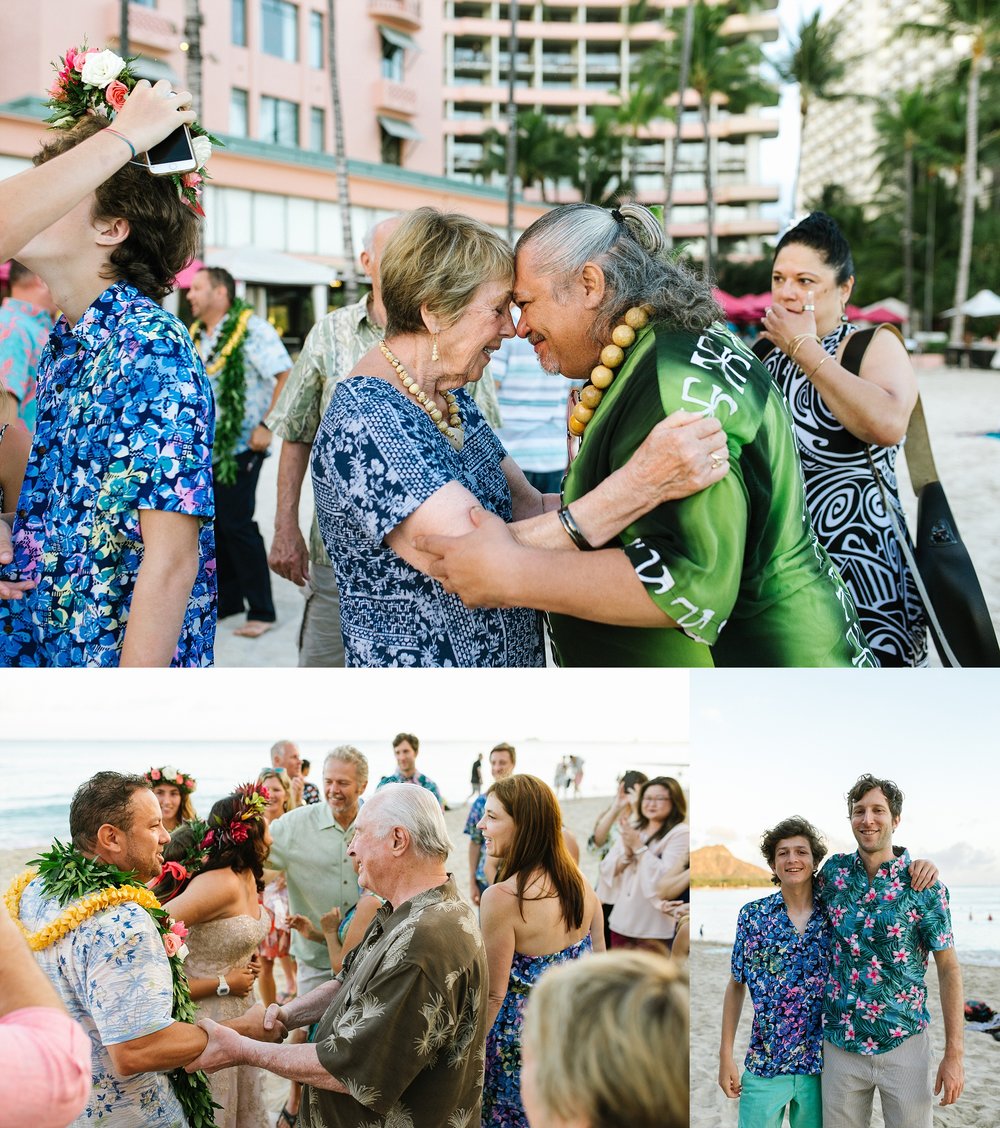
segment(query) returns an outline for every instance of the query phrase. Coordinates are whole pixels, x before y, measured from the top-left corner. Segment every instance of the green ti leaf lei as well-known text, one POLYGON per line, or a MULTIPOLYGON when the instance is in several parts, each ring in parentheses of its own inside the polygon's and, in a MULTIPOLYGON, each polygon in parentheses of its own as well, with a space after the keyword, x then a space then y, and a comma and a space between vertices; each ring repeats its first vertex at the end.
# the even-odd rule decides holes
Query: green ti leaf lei
MULTIPOLYGON (((29 863, 37 867, 44 891, 64 907, 88 895, 113 886, 141 884, 134 872, 127 872, 98 859, 88 859, 71 846, 55 840, 52 849, 29 863)), ((222 1107, 213 1103, 206 1075, 202 1072, 188 1074, 181 1068, 169 1073, 169 1079, 190 1128, 215 1128, 214 1108, 222 1107)), ((197 1016, 180 955, 168 957, 172 975, 172 1017, 178 1022, 194 1024, 197 1016)), ((146 909, 153 919, 161 936, 169 932, 172 921, 167 909, 146 909)))
MULTIPOLYGON (((241 314, 253 308, 246 302, 236 298, 222 323, 215 344, 204 365, 208 370, 219 357, 223 360, 215 385, 217 417, 213 450, 213 463, 216 480, 225 485, 234 485, 237 475, 235 450, 243 425, 246 407, 246 385, 243 344, 247 330, 240 325, 241 314), (232 340, 233 348, 226 350, 232 340)), ((202 324, 197 320, 191 327, 192 338, 197 346, 204 331, 202 324)))

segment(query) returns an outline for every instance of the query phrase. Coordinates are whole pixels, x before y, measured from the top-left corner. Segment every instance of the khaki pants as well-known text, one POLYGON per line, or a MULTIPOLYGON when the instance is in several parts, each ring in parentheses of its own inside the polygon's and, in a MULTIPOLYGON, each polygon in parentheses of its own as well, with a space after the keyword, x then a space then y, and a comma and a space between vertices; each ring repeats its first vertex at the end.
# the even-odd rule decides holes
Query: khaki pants
POLYGON ((886 1128, 932 1128, 933 1092, 931 1070, 931 1046, 928 1031, 924 1031, 905 1040, 893 1050, 880 1054, 865 1054, 845 1051, 824 1040, 824 1067, 822 1077, 823 1118, 824 1128, 866 1128, 870 1125, 874 1093, 878 1089, 886 1128))
POLYGON ((299 667, 345 667, 345 657, 341 627, 338 591, 333 567, 310 561, 310 578, 299 636, 299 667))

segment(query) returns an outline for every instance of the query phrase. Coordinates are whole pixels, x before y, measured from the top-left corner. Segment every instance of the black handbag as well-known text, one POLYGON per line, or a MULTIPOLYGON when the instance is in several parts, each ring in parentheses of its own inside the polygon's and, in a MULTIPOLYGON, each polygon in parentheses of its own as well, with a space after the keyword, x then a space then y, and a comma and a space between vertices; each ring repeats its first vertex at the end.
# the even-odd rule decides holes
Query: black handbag
MULTIPOLYGON (((869 462, 923 604, 934 644, 944 667, 1000 667, 1000 648, 982 589, 970 556, 960 534, 935 467, 921 400, 918 396, 908 427, 904 452, 918 506, 916 543, 912 548, 906 531, 889 501, 885 486, 867 450, 869 462)), ((850 335, 841 360, 842 367, 858 375, 863 354, 876 330, 884 327, 899 335, 894 326, 885 325, 850 335)))

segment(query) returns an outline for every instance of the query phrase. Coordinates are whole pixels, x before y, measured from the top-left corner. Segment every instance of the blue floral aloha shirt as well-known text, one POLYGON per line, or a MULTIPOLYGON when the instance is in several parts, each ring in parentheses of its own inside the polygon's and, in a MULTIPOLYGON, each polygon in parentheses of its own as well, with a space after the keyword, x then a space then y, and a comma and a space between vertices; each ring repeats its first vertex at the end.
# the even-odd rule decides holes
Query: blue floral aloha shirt
POLYGON ((463 448, 455 452, 420 405, 379 377, 354 376, 339 384, 321 423, 312 452, 312 473, 319 528, 336 570, 347 667, 532 667, 545 665, 539 614, 531 609, 469 609, 434 580, 411 566, 384 543, 385 537, 445 484, 455 480, 467 488, 484 508, 509 522, 512 518, 512 498, 500 463, 507 454, 465 388, 455 392, 466 431, 463 448))
MULTIPOLYGON (((92 1046, 92 1088, 86 1108, 74 1124, 107 1123, 117 1128, 142 1128, 150 1124, 162 1128, 181 1128, 187 1123, 166 1073, 146 1072, 123 1078, 115 1072, 106 1047, 154 1034, 172 1024, 172 974, 159 932, 148 912, 132 902, 91 916, 61 940, 34 955, 55 988, 70 1016, 85 1029, 92 1046)), ((31 932, 51 923, 63 909, 54 899, 45 898, 37 879, 29 884, 22 895, 20 917, 31 932)))
POLYGON ((485 865, 487 854, 483 832, 478 828, 477 824, 483 817, 485 808, 486 794, 485 792, 477 796, 471 805, 463 833, 469 836, 471 841, 479 846, 479 857, 475 875, 477 883, 483 888, 488 885, 485 869, 485 865))
POLYGON ((947 888, 939 882, 920 894, 912 889, 909 875, 910 855, 906 852, 881 866, 870 884, 863 861, 858 853, 833 855, 823 866, 819 879, 820 894, 832 928, 833 942, 831 969, 824 1008, 825 1038, 845 1051, 876 1055, 897 1048, 905 1039, 924 1030, 929 1024, 925 978, 929 953, 954 946, 947 888))
POLYGON ((743 906, 739 914, 731 964, 733 979, 747 984, 754 1007, 751 1035, 745 1066, 754 1075, 765 1078, 787 1075, 809 1075, 822 1073, 822 1021, 824 989, 828 978, 830 951, 830 929, 825 915, 817 899, 804 931, 801 935, 789 918, 781 891, 743 906))
POLYGON ((1 572, 7 578, 35 579, 38 586, 19 601, 0 601, 0 666, 117 666, 143 550, 139 518, 142 509, 176 512, 200 518, 198 568, 172 665, 203 666, 212 664, 216 614, 211 453, 214 431, 212 396, 201 363, 181 322, 128 284, 115 283, 96 299, 73 328, 61 317, 40 365, 35 436, 14 523, 14 562, 1 572))
POLYGON ((432 793, 443 808, 445 804, 438 787, 434 781, 422 773, 418 773, 412 777, 404 777, 399 772, 381 777, 377 789, 392 783, 412 783, 420 786, 432 793))

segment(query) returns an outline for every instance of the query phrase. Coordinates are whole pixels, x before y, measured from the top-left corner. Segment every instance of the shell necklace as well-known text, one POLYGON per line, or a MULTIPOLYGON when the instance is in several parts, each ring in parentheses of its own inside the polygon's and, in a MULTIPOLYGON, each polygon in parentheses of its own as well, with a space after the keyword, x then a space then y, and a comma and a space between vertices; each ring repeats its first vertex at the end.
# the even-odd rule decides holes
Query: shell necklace
POLYGON ((399 376, 404 386, 430 417, 455 451, 461 451, 464 441, 464 430, 456 397, 450 392, 443 392, 447 405, 449 418, 446 423, 443 413, 434 402, 422 389, 382 339, 379 343, 379 348, 383 355, 399 376))
POLYGON ((578 393, 571 393, 571 402, 567 422, 571 446, 571 458, 576 448, 603 397, 604 393, 614 381, 616 374, 614 370, 620 367, 625 357, 625 350, 634 343, 637 331, 646 326, 654 307, 644 305, 630 308, 625 314, 623 322, 616 326, 612 333, 612 341, 602 349, 599 364, 593 368, 587 385, 578 393))

